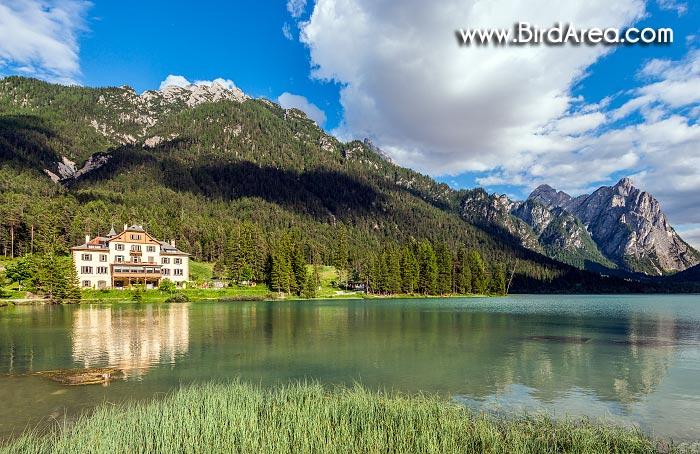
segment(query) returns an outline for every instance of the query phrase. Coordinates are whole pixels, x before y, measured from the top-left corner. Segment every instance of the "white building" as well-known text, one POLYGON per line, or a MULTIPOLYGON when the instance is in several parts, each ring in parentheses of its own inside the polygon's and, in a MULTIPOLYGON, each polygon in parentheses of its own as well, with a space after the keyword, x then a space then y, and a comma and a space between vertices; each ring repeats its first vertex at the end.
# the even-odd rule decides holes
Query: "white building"
POLYGON ((123 288, 136 284, 143 284, 148 288, 156 287, 164 277, 180 286, 189 279, 189 255, 177 249, 174 242, 169 243, 158 240, 146 232, 142 226, 134 225, 130 227, 124 224, 124 230, 118 234, 112 229, 106 237, 86 238, 85 244, 70 248, 78 274, 80 285, 85 288, 123 288))

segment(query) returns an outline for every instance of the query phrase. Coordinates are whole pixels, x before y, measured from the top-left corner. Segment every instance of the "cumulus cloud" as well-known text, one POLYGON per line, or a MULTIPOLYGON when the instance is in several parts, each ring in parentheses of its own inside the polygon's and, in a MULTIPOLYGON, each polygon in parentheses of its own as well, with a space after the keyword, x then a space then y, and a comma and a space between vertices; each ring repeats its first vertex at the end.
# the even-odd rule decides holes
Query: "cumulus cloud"
POLYGON ((299 18, 305 11, 307 0, 288 0, 287 5, 287 9, 293 18, 299 18))
POLYGON ((235 90, 237 88, 233 81, 229 79, 217 78, 211 81, 205 80, 196 80, 191 82, 183 76, 179 75, 168 75, 160 84, 159 89, 163 89, 168 86, 173 86, 186 87, 190 85, 200 85, 211 86, 214 82, 230 90, 235 90))
MULTIPOLYGON (((600 27, 623 27, 643 16, 645 3, 641 0, 623 0, 612 5, 606 0, 583 2, 561 2, 554 7, 549 1, 498 0, 490 2, 455 0, 444 0, 438 5, 420 0, 399 2, 378 2, 370 0, 318 0, 309 21, 301 24, 302 40, 310 50, 313 77, 342 83, 341 100, 346 128, 356 137, 377 137, 380 146, 404 164, 435 175, 490 170, 502 165, 516 165, 531 156, 547 152, 566 150, 570 145, 543 133, 570 112, 574 100, 569 93, 573 84, 583 77, 588 67, 612 49, 604 46, 557 47, 545 46, 501 47, 486 46, 460 47, 453 36, 457 28, 511 28, 516 21, 525 21, 544 27, 566 18, 581 28, 600 27)), ((579 132, 600 123, 600 116, 588 111, 591 116, 560 122, 559 129, 579 132)))
POLYGON ((296 95, 286 92, 278 97, 278 103, 285 109, 295 108, 305 112, 308 117, 315 121, 319 127, 323 128, 327 120, 325 113, 315 105, 307 100, 304 96, 296 95))
POLYGON ((50 1, 28 0, 7 0, 0 3, 0 73, 19 73, 40 78, 52 82, 67 84, 77 84, 80 74, 78 34, 85 29, 84 17, 91 3, 86 1, 76 0, 58 0, 50 1))
MULTIPOLYGON (((700 50, 692 50, 681 60, 650 60, 638 73, 644 83, 628 93, 629 99, 620 107, 602 112, 608 124, 600 130, 592 130, 577 136, 570 135, 571 129, 563 135, 553 127, 546 134, 563 145, 558 152, 543 153, 519 166, 501 166, 479 182, 485 185, 514 183, 531 188, 543 182, 573 193, 588 192, 595 182, 607 182, 613 174, 625 173, 631 176, 637 186, 651 193, 660 200, 663 208, 674 224, 700 223, 700 213, 697 209, 700 199, 700 125, 697 120, 700 109, 700 50), (640 113, 638 121, 629 120, 635 113, 640 113), (624 119, 622 127, 615 122, 624 119)), ((562 120, 567 122, 576 117, 572 116, 562 120)))
POLYGON ((696 226, 692 226, 694 227, 684 230, 678 231, 678 233, 685 241, 696 249, 700 251, 700 227, 696 226))
MULTIPOLYGON (((681 60, 658 59, 649 61, 638 73, 638 87, 624 93, 615 93, 595 104, 571 95, 573 87, 587 76, 590 66, 615 48, 603 46, 585 46, 459 47, 453 35, 458 28, 511 28, 516 21, 526 21, 544 28, 564 19, 581 28, 628 27, 647 15, 644 0, 569 2, 498 0, 487 2, 472 0, 444 0, 437 5, 419 0, 396 3, 367 0, 318 0, 308 21, 300 24, 301 39, 310 49, 313 78, 340 83, 344 117, 338 132, 351 137, 369 137, 402 164, 435 175, 452 175, 468 172, 484 172, 478 184, 520 186, 524 194, 544 182, 575 195, 595 189, 621 175, 631 176, 639 187, 654 194, 675 224, 700 223, 700 113, 700 51, 694 50, 681 60)), ((659 0, 659 6, 683 12, 683 3, 659 0)))

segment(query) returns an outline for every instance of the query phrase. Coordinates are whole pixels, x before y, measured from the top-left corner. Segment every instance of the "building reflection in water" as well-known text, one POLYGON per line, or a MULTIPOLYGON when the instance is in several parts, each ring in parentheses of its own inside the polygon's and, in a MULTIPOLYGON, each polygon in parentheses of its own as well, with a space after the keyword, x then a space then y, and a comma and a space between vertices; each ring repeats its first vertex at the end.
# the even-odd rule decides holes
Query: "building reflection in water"
POLYGON ((86 368, 101 367, 113 367, 121 369, 128 376, 140 376, 146 373, 149 368, 161 364, 174 364, 177 358, 187 353, 189 346, 189 308, 187 304, 178 304, 165 307, 150 305, 139 308, 104 308, 92 306, 75 311, 73 315, 72 342, 72 356, 74 361, 86 368))

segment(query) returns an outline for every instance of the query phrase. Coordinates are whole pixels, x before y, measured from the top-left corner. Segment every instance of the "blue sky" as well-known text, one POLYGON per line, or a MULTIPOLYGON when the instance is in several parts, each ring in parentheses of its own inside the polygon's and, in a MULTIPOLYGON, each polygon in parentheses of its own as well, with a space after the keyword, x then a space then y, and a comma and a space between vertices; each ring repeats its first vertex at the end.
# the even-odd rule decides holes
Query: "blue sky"
POLYGON ((673 223, 700 243, 700 124, 700 5, 690 0, 595 0, 563 2, 503 0, 480 2, 473 0, 402 1, 378 0, 183 1, 165 1, 0 0, 0 75, 24 74, 62 83, 77 83, 89 86, 129 85, 139 92, 157 88, 171 74, 193 81, 230 80, 247 94, 303 108, 329 132, 343 139, 370 137, 401 164, 428 174, 457 188, 483 187, 521 199, 542 182, 578 195, 626 176, 659 198, 673 223), (453 32, 466 27, 508 27, 523 19, 545 28, 560 20, 584 27, 672 27, 675 42, 667 46, 531 46, 512 48, 458 46, 453 32))

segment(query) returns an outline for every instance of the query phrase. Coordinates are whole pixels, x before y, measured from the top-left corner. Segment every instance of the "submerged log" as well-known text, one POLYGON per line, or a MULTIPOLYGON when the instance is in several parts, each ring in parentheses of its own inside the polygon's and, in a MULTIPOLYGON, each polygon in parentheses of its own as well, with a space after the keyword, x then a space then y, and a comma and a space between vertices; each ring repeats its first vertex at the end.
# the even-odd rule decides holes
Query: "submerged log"
POLYGON ((528 339, 532 340, 545 342, 560 343, 566 343, 581 344, 589 342, 591 338, 584 337, 568 336, 557 336, 544 335, 540 336, 532 336, 528 339))
POLYGON ((28 373, 6 374, 0 374, 3 376, 41 376, 65 385, 72 386, 82 385, 101 384, 107 383, 124 377, 125 375, 123 370, 115 368, 93 368, 91 369, 69 369, 45 371, 28 373))
POLYGON ((96 384, 103 384, 123 377, 124 374, 122 370, 114 368, 96 368, 92 369, 70 369, 50 371, 39 372, 33 375, 43 376, 59 383, 70 386, 96 384))

